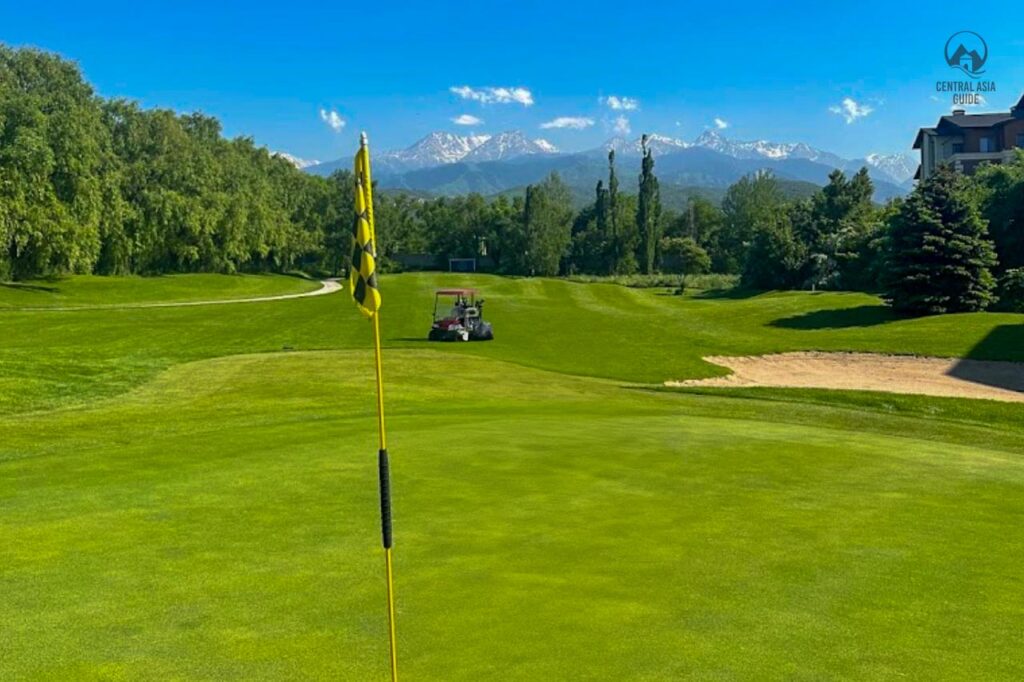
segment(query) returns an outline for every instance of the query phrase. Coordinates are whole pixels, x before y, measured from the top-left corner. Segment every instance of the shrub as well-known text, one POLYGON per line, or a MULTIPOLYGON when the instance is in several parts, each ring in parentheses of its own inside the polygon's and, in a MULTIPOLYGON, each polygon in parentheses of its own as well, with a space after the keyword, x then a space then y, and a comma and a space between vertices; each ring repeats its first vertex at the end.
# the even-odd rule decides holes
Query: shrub
POLYGON ((787 224, 768 224, 758 230, 748 251, 741 278, 741 284, 745 287, 755 289, 789 289, 799 286, 800 271, 806 260, 806 249, 794 236, 791 227, 787 224))
POLYGON ((709 273, 711 267, 711 261, 707 252, 690 237, 671 237, 661 240, 662 266, 665 271, 690 275, 709 273))
POLYGON ((997 288, 998 300, 997 308, 1002 311, 1024 313, 1024 268, 1009 269, 1000 277, 997 288))
POLYGON ((734 275, 715 273, 693 275, 663 274, 644 275, 640 274, 626 275, 612 275, 602 276, 579 274, 569 275, 564 278, 569 281, 581 283, 600 283, 615 284, 632 288, 680 288, 704 290, 726 290, 735 288, 739 282, 739 277, 734 275))

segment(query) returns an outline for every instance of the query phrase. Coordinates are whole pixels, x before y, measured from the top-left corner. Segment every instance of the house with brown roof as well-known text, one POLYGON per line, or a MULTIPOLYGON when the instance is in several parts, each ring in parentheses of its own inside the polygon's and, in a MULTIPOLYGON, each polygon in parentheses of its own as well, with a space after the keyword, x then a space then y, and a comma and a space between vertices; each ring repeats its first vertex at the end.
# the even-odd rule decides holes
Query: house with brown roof
POLYGON ((950 163, 958 172, 972 174, 982 163, 1002 163, 1011 160, 1015 149, 1024 148, 1024 95, 1019 102, 1006 113, 967 114, 965 110, 954 110, 951 115, 942 116, 935 127, 920 129, 912 147, 921 151, 921 163, 915 176, 919 180, 926 179, 939 164, 950 163))

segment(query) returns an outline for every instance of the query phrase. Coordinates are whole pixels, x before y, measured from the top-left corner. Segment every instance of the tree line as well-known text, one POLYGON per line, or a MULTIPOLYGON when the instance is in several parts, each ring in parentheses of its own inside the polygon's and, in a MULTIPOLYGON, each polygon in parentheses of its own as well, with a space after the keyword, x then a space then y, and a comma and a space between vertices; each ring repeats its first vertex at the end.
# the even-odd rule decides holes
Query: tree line
POLYGON ((661 206, 653 154, 644 146, 635 194, 621 193, 614 151, 608 153, 608 177, 597 182, 592 203, 573 213, 568 190, 556 174, 527 188, 525 197, 487 201, 479 195, 428 200, 393 197, 384 199, 387 218, 380 221, 385 258, 403 251, 425 251, 444 258, 489 255, 497 272, 516 275, 621 275, 661 273, 698 274, 712 272, 738 275, 742 286, 752 289, 859 290, 883 294, 901 312, 921 314, 999 309, 1024 311, 1024 152, 1009 164, 984 166, 970 178, 943 166, 909 195, 878 206, 872 200, 874 188, 866 167, 850 176, 837 169, 829 177, 827 184, 806 200, 787 200, 771 173, 750 174, 729 187, 720 205, 702 198, 691 198, 685 210, 677 213, 661 206))
MULTIPOLYGON (((906 197, 881 206, 872 203, 873 187, 866 168, 849 177, 839 170, 808 200, 786 200, 776 180, 767 172, 748 176, 729 187, 721 204, 694 197, 680 213, 662 207, 653 153, 644 139, 638 172, 622 183, 614 152, 608 154, 607 176, 596 183, 592 202, 575 211, 569 189, 556 173, 514 195, 488 199, 477 194, 425 199, 405 193, 374 193, 380 265, 385 270, 400 269, 403 254, 432 254, 442 266, 450 258, 486 257, 497 272, 512 275, 703 273, 737 274, 744 286, 759 289, 847 289, 883 292, 898 309, 914 314, 1024 306, 1024 154, 1009 164, 985 167, 969 179, 943 167, 906 197)), ((74 64, 50 53, 0 46, 0 281, 73 273, 126 274, 132 273, 289 271, 336 273, 344 268, 352 219, 352 176, 344 170, 324 179, 306 174, 246 137, 225 139, 217 119, 197 113, 184 115, 97 96, 74 64)))
POLYGON ((333 267, 338 249, 346 250, 351 218, 351 187, 303 174, 290 163, 255 145, 251 138, 224 139, 217 119, 199 114, 179 115, 165 109, 144 110, 128 100, 98 98, 73 63, 39 50, 0 48, 0 279, 20 279, 66 273, 126 274, 195 271, 228 272, 333 267))

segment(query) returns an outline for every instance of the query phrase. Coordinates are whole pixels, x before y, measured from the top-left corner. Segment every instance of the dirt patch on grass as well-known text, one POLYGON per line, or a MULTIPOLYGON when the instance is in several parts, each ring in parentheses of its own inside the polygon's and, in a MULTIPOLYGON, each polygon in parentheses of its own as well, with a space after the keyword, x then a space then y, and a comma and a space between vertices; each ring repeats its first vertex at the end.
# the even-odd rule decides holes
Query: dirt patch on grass
POLYGON ((990 399, 1024 403, 1024 363, 888 355, 864 353, 795 352, 760 356, 734 357, 705 357, 706 361, 732 369, 732 375, 707 379, 665 382, 671 386, 706 386, 735 387, 756 386, 863 390, 950 397, 990 399))

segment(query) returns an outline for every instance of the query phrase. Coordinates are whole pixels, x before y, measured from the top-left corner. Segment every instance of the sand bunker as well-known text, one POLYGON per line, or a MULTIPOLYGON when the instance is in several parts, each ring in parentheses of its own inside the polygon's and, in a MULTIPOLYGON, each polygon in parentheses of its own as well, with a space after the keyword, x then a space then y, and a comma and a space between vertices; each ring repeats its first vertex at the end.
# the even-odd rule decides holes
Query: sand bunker
POLYGON ((951 397, 989 399, 1024 403, 1024 363, 886 355, 865 353, 794 352, 761 356, 735 357, 705 357, 706 361, 729 368, 734 372, 729 376, 707 379, 665 382, 670 386, 703 386, 736 387, 757 386, 864 390, 951 397))

